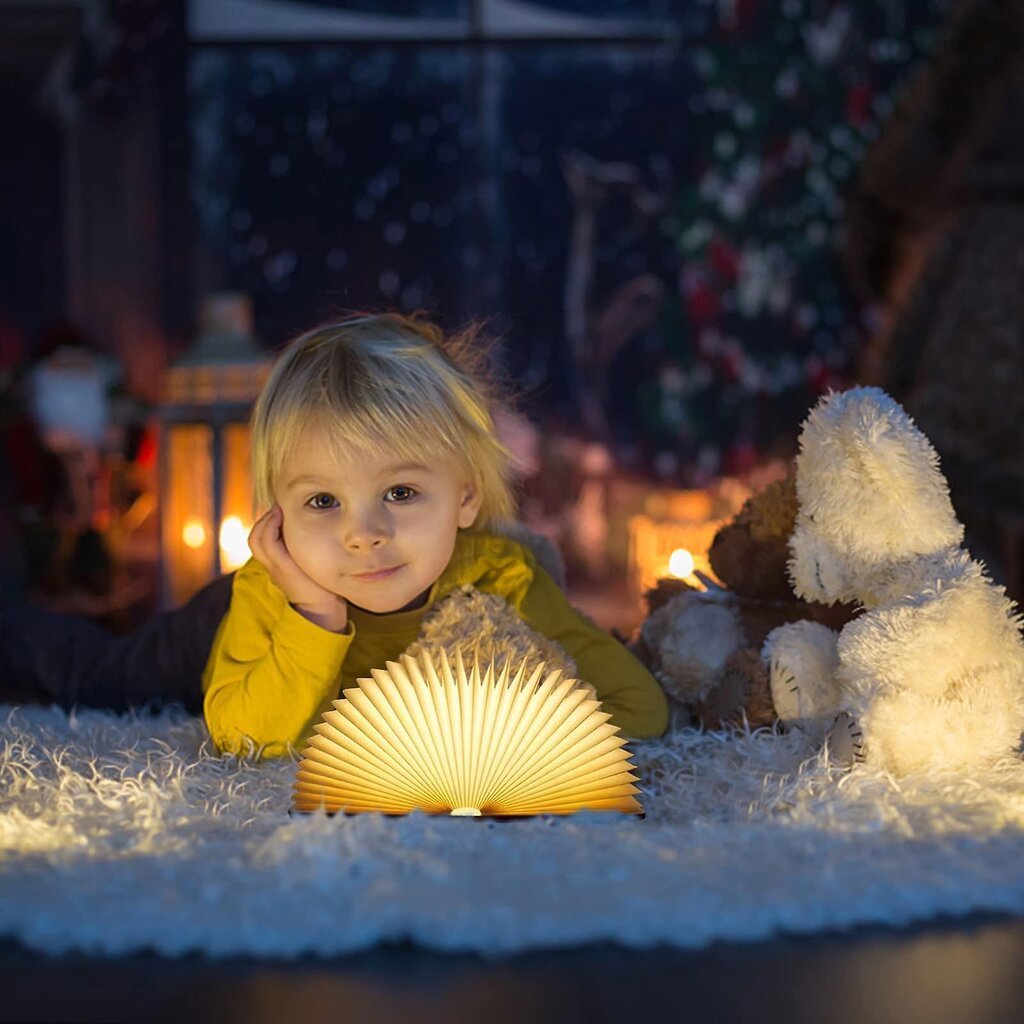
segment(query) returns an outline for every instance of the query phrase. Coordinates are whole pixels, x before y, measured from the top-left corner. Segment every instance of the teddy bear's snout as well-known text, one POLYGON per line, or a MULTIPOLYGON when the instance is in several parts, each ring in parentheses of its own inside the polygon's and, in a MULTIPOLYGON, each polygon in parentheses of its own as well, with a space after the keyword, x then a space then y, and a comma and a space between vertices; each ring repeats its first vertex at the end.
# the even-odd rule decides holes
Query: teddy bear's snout
POLYGON ((808 523, 798 527, 791 539, 791 553, 790 570, 794 592, 805 600, 829 604, 842 599, 846 589, 847 582, 837 554, 828 543, 812 529, 808 523))

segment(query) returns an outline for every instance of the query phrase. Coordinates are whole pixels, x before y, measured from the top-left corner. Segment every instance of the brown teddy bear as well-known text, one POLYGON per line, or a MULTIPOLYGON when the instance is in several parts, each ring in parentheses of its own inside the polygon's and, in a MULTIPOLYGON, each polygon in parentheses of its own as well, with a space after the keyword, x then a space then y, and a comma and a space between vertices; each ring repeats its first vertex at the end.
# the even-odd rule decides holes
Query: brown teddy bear
POLYGON ((748 499, 734 519, 718 531, 709 552, 710 567, 725 587, 711 585, 705 592, 676 579, 661 579, 645 596, 649 614, 628 646, 659 680, 670 697, 690 708, 696 720, 708 729, 745 720, 753 727, 771 724, 777 719, 770 692, 768 670, 759 653, 767 634, 779 625, 808 619, 839 630, 856 612, 850 605, 827 606, 800 600, 792 592, 788 576, 789 540, 798 514, 794 471, 789 474, 748 499))

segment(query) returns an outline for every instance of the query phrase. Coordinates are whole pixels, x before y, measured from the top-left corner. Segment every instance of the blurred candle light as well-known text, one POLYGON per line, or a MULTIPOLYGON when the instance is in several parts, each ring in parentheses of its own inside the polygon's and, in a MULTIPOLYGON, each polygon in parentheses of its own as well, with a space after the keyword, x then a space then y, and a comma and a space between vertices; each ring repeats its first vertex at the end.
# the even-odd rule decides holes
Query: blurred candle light
POLYGON ((238 516, 231 515, 225 518, 221 525, 219 534, 220 554, 221 567, 223 572, 231 572, 241 567, 248 560, 250 552, 248 544, 248 536, 249 530, 238 516))
POLYGON ((684 579, 693 574, 695 567, 695 561, 693 556, 686 548, 677 548, 670 554, 668 569, 670 574, 677 578, 684 579))
POLYGON ((182 530, 182 539, 185 545, 190 548, 195 549, 201 548, 204 544, 206 540, 206 532, 202 523, 198 518, 193 516, 187 519, 182 530))

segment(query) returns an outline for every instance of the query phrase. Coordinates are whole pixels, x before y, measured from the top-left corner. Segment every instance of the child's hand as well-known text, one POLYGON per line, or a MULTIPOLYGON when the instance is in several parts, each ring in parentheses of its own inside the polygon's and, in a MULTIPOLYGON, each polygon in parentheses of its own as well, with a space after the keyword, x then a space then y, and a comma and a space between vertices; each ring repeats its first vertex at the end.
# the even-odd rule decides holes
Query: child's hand
POLYGON ((324 628, 337 632, 344 630, 347 625, 347 604, 343 598, 325 589, 311 579, 297 564, 286 547, 283 537, 283 511, 276 504, 256 522, 249 535, 249 545, 253 555, 268 571, 273 581, 282 591, 291 605, 305 617, 324 628))

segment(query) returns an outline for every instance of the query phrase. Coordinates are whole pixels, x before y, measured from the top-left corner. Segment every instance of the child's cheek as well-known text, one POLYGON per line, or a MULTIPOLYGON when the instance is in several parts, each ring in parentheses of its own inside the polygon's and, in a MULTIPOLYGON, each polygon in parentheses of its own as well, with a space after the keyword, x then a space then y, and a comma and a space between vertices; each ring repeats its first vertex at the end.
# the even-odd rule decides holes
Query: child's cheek
POLYGON ((288 544, 288 551, 299 570, 316 583, 322 586, 326 586, 325 579, 330 575, 324 571, 328 568, 328 560, 325 556, 322 545, 318 545, 308 537, 300 534, 296 538, 293 543, 288 544))
POLYGON ((308 553, 312 547, 315 547, 315 538, 308 530, 293 522, 286 521, 282 533, 282 538, 286 547, 293 558, 302 568, 302 562, 306 560, 308 553))

